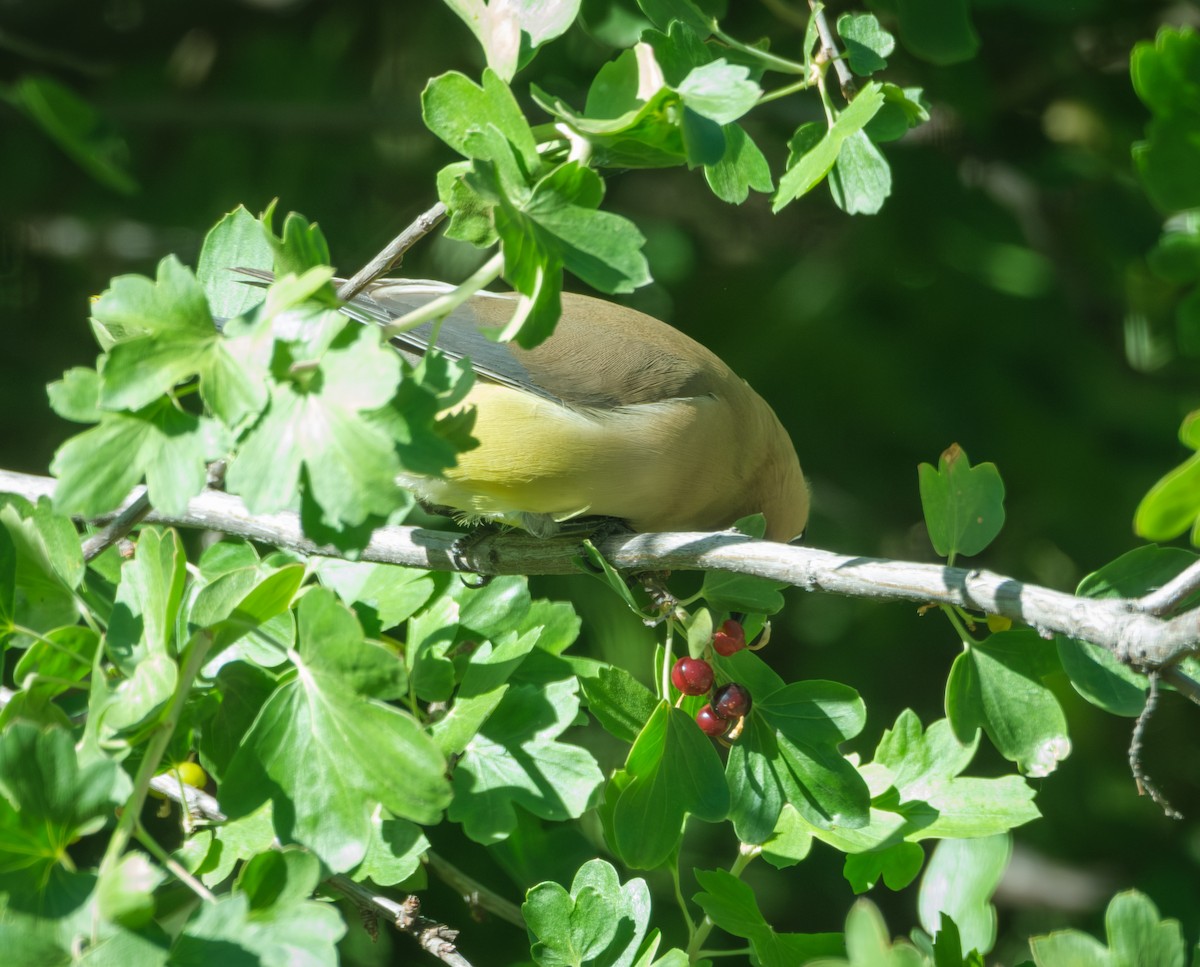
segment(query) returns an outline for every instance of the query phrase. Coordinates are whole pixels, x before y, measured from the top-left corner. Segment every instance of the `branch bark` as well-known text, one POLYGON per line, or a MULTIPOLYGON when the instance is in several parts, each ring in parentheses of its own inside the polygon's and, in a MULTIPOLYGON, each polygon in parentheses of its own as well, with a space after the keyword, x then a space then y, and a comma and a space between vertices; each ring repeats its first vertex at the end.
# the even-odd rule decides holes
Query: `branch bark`
MULTIPOLYGON (((1164 603, 1161 590, 1141 599, 1086 599, 983 570, 873 558, 756 540, 734 532, 641 534, 598 538, 595 545, 613 566, 622 570, 715 570, 768 578, 810 591, 873 599, 954 605, 978 612, 998 614, 1029 625, 1046 638, 1061 634, 1102 646, 1129 665, 1150 671, 1164 670, 1164 679, 1200 703, 1200 685, 1173 667, 1183 658, 1200 652, 1200 609, 1166 619, 1155 613, 1164 603)), ((462 550, 460 533, 394 525, 378 529, 358 559, 435 570, 469 570, 482 575, 578 573, 579 545, 571 538, 544 540, 515 532, 479 537, 462 550)), ((191 501, 184 515, 170 515, 151 510, 145 520, 168 525, 209 529, 307 554, 341 557, 339 550, 304 537, 297 513, 252 516, 238 497, 209 490, 191 501)), ((53 479, 0 470, 0 492, 17 493, 32 500, 52 494, 53 479)), ((1191 586, 1197 575, 1189 572, 1188 579, 1166 586, 1167 600, 1177 603, 1179 587, 1191 586)), ((120 508, 92 523, 103 524, 120 515, 120 508)), ((140 487, 127 499, 126 506, 140 498, 140 487)))

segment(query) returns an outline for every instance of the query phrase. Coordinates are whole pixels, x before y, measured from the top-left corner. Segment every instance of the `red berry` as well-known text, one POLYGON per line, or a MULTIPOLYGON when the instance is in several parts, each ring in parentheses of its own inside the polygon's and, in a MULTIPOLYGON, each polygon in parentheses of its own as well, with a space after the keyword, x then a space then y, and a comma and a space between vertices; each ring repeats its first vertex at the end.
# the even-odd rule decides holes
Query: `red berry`
POLYGON ((696 715, 696 721, 698 725, 705 734, 715 738, 724 734, 729 727, 729 723, 718 716, 710 704, 705 704, 696 715))
POLYGON ((746 646, 745 632, 740 622, 733 619, 727 619, 722 625, 720 629, 715 632, 713 639, 713 647, 717 654, 723 657, 728 657, 741 650, 746 646))
POLYGON ((671 680, 675 687, 685 695, 694 696, 706 694, 712 687, 714 678, 712 669, 707 661, 685 657, 676 661, 671 672, 671 680))
POLYGON ((746 687, 735 682, 726 684, 716 691, 711 702, 714 713, 724 719, 728 720, 741 718, 749 713, 752 703, 750 694, 746 687))

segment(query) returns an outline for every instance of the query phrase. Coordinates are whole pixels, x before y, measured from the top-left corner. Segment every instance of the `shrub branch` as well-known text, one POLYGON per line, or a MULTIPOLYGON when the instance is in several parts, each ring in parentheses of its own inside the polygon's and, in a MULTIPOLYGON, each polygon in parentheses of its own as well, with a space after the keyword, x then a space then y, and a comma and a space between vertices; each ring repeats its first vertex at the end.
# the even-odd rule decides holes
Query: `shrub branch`
MULTIPOLYGON (((1061 634, 1104 647, 1122 662, 1140 670, 1161 672, 1164 680, 1200 704, 1200 684, 1175 667, 1182 659, 1200 652, 1200 609, 1165 618, 1155 613, 1182 600, 1180 590, 1194 587, 1200 568, 1192 568, 1174 582, 1140 599, 1087 599, 983 570, 842 554, 826 550, 761 541, 734 532, 639 534, 596 538, 595 545, 614 567, 627 571, 664 570, 715 570, 773 579, 808 591, 862 598, 953 605, 986 614, 998 614, 1029 625, 1046 638, 1061 634)), ((572 538, 540 539, 517 532, 478 535, 460 544, 462 533, 391 525, 377 529, 359 560, 447 571, 468 569, 481 575, 578 573, 579 544, 572 538)), ((171 516, 152 509, 146 521, 188 528, 204 528, 306 554, 341 557, 339 550, 304 537, 297 514, 288 512, 254 516, 236 496, 209 490, 190 502, 185 513, 171 516)), ((53 479, 0 470, 0 490, 35 500, 53 493, 53 479)), ((90 523, 102 526, 121 514, 121 508, 90 523)), ((140 498, 140 487, 127 499, 126 507, 140 498)))

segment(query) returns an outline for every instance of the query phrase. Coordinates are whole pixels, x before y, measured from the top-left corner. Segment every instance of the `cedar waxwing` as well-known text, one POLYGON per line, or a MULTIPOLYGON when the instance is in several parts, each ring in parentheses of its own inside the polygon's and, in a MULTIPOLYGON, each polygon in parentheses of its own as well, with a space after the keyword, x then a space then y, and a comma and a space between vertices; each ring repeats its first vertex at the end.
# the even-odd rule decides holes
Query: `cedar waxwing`
MULTIPOLYGON (((762 512, 768 539, 787 541, 801 535, 808 517, 809 495, 792 442, 771 408, 715 355, 673 327, 634 310, 582 295, 563 294, 561 318, 551 338, 531 350, 487 338, 507 323, 515 306, 515 296, 481 291, 440 321, 435 344, 452 358, 469 357, 478 378, 460 407, 475 406, 478 447, 461 454, 443 478, 406 475, 399 482, 426 503, 451 508, 471 518, 497 519, 541 536, 553 535, 565 522, 588 515, 623 519, 636 531, 707 531, 725 528, 741 517, 762 512)), ((454 288, 444 283, 383 279, 342 309, 359 321, 388 323, 454 288)), ((430 323, 391 340, 405 355, 424 353, 434 328, 430 323)))

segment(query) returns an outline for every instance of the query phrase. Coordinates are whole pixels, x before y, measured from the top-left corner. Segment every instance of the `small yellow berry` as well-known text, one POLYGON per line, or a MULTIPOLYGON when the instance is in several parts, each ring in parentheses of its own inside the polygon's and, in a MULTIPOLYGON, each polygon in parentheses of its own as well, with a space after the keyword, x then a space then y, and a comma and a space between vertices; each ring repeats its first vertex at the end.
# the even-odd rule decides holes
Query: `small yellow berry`
POLYGON ((993 614, 988 614, 986 620, 989 631, 994 633, 1009 630, 1012 626, 1012 620, 1004 616, 993 614))

